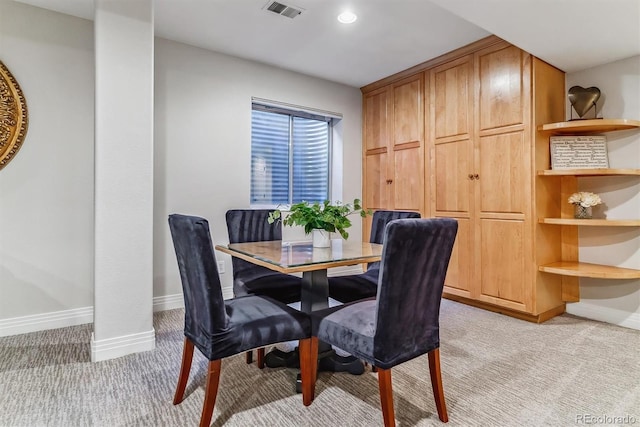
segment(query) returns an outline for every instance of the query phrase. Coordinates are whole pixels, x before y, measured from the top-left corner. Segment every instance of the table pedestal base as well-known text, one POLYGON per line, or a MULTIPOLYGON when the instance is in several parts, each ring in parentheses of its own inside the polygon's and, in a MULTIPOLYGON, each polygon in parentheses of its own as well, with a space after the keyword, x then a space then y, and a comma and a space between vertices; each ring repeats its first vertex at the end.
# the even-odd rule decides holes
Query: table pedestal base
MULTIPOLYGON (((328 308, 329 304, 327 269, 316 270, 303 272, 301 292, 301 311, 307 313, 328 308)), ((353 356, 342 357, 337 355, 329 344, 319 341, 318 372, 324 371, 337 372, 348 372, 353 375, 360 375, 364 373, 364 363, 360 360, 353 356)), ((275 348, 265 355, 265 364, 270 368, 278 367, 299 368, 299 357, 298 348, 291 352, 284 352, 275 348)), ((296 384, 297 392, 301 393, 301 385, 300 374, 298 374, 296 384)))
MULTIPOLYGON (((334 350, 330 349, 319 353, 318 358, 318 372, 326 371, 331 372, 348 372, 353 375, 360 375, 364 373, 364 363, 355 357, 350 355, 345 357, 337 355, 334 350)), ((289 368, 299 368, 299 356, 298 349, 290 352, 284 352, 275 348, 265 355, 265 365, 270 368, 284 367, 289 368)))

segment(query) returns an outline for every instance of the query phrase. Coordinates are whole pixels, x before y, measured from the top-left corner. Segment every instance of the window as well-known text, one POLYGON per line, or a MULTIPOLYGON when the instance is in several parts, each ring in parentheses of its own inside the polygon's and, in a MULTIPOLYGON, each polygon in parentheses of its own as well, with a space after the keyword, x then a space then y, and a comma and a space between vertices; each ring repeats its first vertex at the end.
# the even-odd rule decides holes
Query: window
POLYGON ((251 190, 251 205, 269 205, 290 204, 302 201, 323 201, 329 199, 331 138, 333 121, 331 117, 323 116, 276 106, 271 106, 254 103, 252 109, 251 190))

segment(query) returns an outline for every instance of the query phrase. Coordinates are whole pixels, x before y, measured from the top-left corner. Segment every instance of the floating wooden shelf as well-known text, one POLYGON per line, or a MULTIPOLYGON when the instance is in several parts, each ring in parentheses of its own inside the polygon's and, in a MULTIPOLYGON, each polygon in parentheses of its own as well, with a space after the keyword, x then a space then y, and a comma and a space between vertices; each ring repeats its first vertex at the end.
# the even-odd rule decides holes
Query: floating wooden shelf
POLYGON ((581 120, 544 124, 538 127, 538 131, 549 132, 559 134, 592 133, 608 132, 633 129, 640 128, 640 121, 628 119, 592 119, 590 120, 581 120))
POLYGON ((539 270, 543 272, 568 276, 609 279, 636 279, 640 278, 640 270, 631 269, 612 266, 577 262, 562 261, 540 266, 539 270))
POLYGON ((566 225, 589 226, 640 226, 640 220, 627 220, 605 219, 585 219, 563 218, 540 218, 539 223, 545 224, 566 225))
POLYGON ((557 170, 540 170, 536 173, 541 176, 640 176, 640 169, 612 169, 579 169, 557 170))

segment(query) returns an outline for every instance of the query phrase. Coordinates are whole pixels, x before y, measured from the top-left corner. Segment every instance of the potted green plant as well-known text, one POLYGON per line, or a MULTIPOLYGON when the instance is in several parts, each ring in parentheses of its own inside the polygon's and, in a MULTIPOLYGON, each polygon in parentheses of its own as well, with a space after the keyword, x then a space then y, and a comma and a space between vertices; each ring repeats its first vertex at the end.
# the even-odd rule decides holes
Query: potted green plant
POLYGON ((372 214, 371 210, 366 210, 362 208, 361 203, 359 199, 354 199, 353 203, 342 204, 340 201, 333 203, 327 200, 322 203, 316 202, 311 203, 306 201, 299 202, 291 205, 287 216, 283 217, 280 210, 275 210, 269 214, 268 221, 271 224, 278 220, 282 220, 283 225, 292 226, 298 225, 304 228, 305 234, 314 233, 313 239, 315 247, 330 247, 330 233, 336 232, 340 234, 345 240, 350 234, 346 231, 352 224, 348 216, 357 213, 363 218, 372 214))

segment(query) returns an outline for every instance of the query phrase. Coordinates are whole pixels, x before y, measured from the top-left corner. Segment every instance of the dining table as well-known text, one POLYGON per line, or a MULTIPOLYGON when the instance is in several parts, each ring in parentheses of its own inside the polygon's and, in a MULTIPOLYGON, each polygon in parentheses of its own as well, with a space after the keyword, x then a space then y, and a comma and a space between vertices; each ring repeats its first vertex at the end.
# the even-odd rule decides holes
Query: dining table
MULTIPOLYGON (((234 243, 226 245, 215 245, 216 250, 281 273, 290 274, 302 273, 300 310, 309 313, 329 307, 328 269, 338 267, 376 262, 381 260, 383 245, 355 240, 331 239, 330 246, 325 248, 314 247, 311 241, 285 241, 281 240, 234 243)), ((351 357, 348 363, 341 361, 336 363, 335 353, 329 345, 321 342, 319 346, 320 362, 318 370, 359 372, 352 364, 362 364, 361 360, 351 357)))

